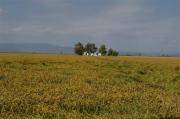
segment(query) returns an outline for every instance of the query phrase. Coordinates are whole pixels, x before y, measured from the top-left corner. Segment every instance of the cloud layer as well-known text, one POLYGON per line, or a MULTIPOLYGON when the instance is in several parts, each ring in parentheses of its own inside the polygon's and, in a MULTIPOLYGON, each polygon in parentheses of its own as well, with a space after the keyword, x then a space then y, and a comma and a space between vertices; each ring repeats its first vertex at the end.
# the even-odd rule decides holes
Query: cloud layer
MULTIPOLYGON (((63 45, 70 46, 74 44, 75 42, 80 41, 84 43, 89 42, 94 42, 99 45, 105 43, 108 47, 112 47, 118 50, 123 51, 144 52, 148 53, 152 52, 161 53, 180 53, 180 34, 179 36, 180 28, 180 12, 179 8, 176 4, 180 3, 176 0, 172 1, 165 0, 161 0, 157 1, 153 0, 151 2, 143 0, 120 0, 122 1, 114 0, 111 1, 107 0, 98 0, 100 1, 92 0, 93 1, 85 0, 76 0, 78 1, 70 0, 32 0, 29 2, 18 0, 12 5, 10 0, 5 1, 7 2, 2 2, 4 6, 8 11, 8 14, 4 15, 0 22, 1 27, 0 30, 0 42, 21 42, 46 43, 63 45)), ((3 11, 0 5, 0 16, 2 16, 3 11)))
POLYGON ((0 17, 3 13, 3 10, 4 9, 0 8, 0 17))

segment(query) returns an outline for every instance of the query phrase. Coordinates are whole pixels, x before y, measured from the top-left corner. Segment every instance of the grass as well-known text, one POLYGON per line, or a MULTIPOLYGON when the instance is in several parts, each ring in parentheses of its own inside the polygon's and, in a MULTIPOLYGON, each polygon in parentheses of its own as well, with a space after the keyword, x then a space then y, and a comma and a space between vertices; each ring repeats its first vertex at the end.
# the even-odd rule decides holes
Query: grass
POLYGON ((87 118, 107 119, 130 118, 153 118, 157 119, 176 118, 180 118, 180 58, 172 57, 174 58, 150 57, 84 57, 69 55, 47 54, 2 53, 0 55, 0 118, 8 119, 9 118, 41 118, 50 119, 57 118, 61 119, 72 118, 76 119, 87 118))

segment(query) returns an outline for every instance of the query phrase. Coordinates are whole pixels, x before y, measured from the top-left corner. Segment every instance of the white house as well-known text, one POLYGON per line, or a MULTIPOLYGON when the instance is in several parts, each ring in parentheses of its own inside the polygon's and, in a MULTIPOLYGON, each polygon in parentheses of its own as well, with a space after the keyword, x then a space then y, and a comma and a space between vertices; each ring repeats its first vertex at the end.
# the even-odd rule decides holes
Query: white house
POLYGON ((92 53, 84 52, 83 55, 86 56, 102 56, 102 54, 100 53, 92 53))
POLYGON ((84 52, 83 55, 86 56, 87 56, 87 52, 84 52))
POLYGON ((98 56, 102 56, 102 54, 100 53, 98 53, 98 56))

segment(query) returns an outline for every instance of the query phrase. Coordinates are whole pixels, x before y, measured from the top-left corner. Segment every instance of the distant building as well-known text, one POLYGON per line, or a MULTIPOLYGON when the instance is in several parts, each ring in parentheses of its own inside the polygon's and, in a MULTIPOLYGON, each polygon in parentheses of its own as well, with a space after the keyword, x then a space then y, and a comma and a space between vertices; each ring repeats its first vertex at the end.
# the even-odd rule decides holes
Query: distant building
POLYGON ((96 51, 96 53, 92 53, 84 52, 83 55, 86 56, 102 56, 102 54, 101 53, 97 53, 96 51))

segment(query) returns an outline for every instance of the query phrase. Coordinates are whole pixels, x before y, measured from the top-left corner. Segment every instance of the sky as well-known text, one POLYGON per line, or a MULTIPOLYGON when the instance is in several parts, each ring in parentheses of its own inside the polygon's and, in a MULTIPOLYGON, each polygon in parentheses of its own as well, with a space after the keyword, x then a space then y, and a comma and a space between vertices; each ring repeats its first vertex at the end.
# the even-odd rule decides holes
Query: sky
POLYGON ((119 51, 150 53, 160 53, 164 54, 173 53, 180 54, 180 0, 0 0, 0 43, 45 43, 62 46, 72 46, 79 41, 83 43, 93 42, 99 46, 104 43, 109 48, 113 48, 119 51))

